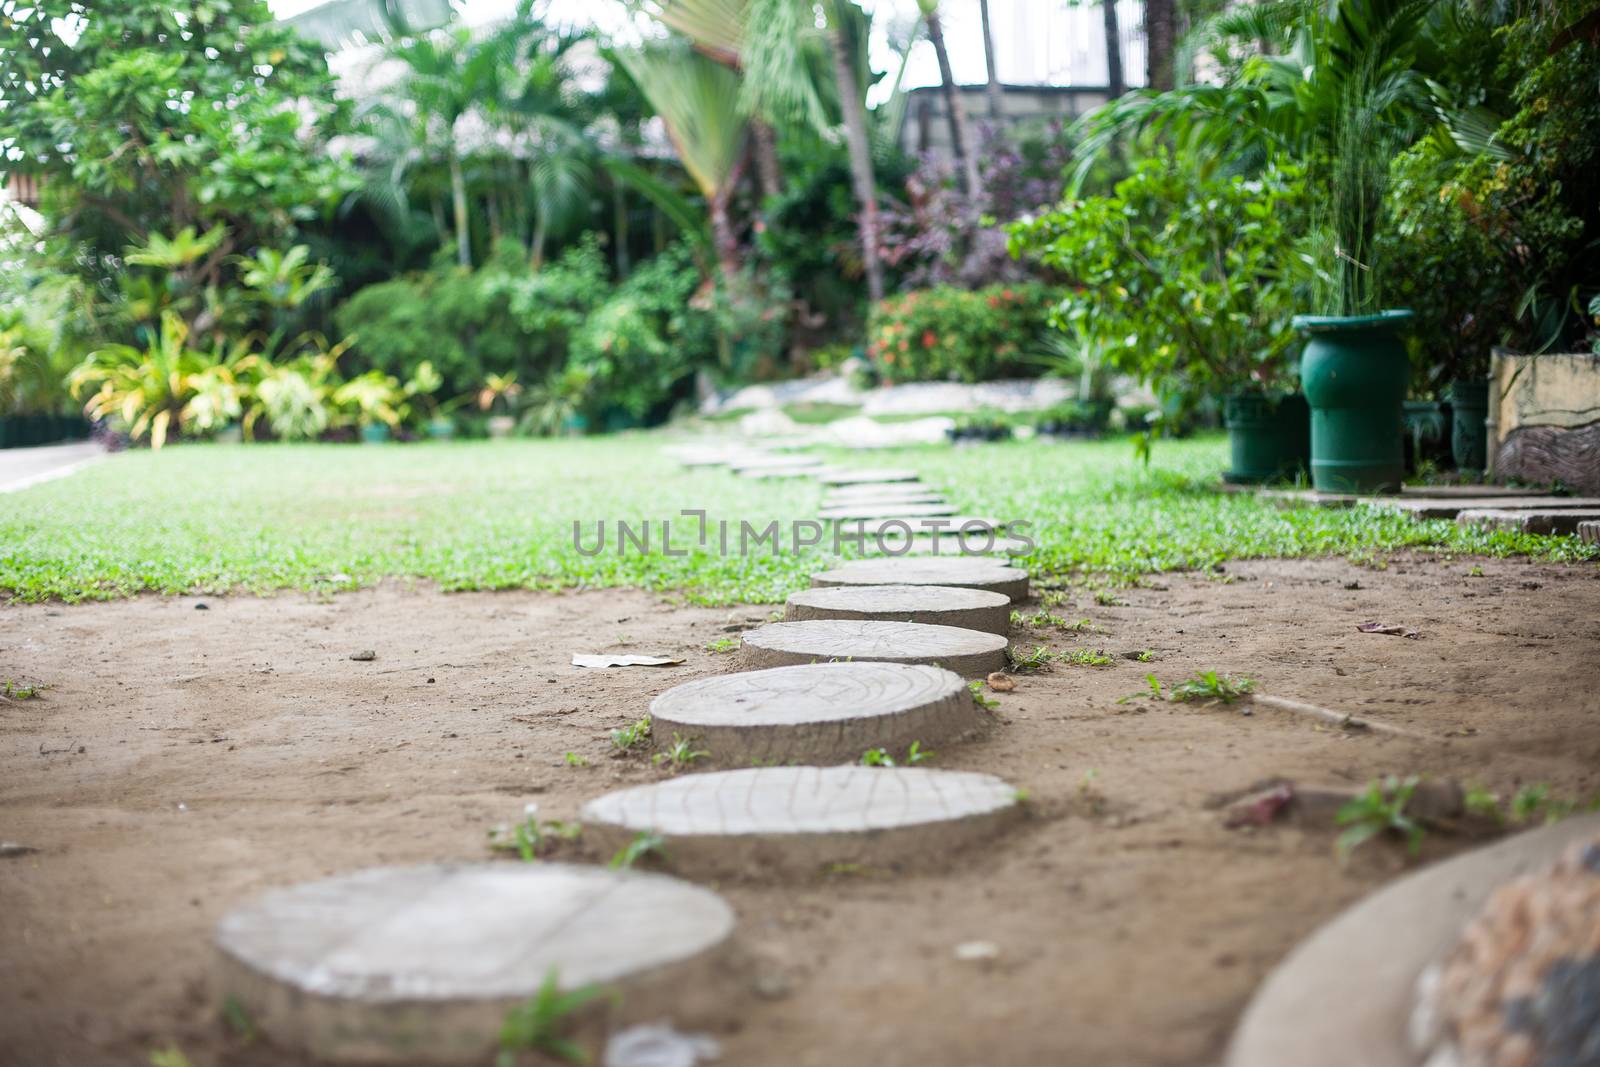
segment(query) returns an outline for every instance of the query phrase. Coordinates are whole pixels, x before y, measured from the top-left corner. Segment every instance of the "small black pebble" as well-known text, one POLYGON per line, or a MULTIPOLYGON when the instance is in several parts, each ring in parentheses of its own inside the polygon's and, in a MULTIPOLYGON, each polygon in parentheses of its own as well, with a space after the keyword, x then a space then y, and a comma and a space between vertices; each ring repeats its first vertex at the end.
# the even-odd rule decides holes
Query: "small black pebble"
POLYGON ((209 606, 205 603, 201 602, 194 605, 194 610, 198 610, 202 611, 209 610, 209 606))
POLYGON ((426 680, 428 684, 435 684, 436 679, 431 677, 426 680))

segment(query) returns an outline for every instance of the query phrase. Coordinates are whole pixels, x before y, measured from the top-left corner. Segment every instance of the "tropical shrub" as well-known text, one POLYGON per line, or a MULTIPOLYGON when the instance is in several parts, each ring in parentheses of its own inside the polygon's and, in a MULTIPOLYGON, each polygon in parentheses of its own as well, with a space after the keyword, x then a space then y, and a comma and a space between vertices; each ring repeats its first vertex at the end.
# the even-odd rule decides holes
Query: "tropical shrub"
POLYGON ((1295 235, 1304 231, 1305 191, 1300 170, 1270 166, 1256 178, 1205 176, 1159 155, 1140 161, 1133 174, 1116 185, 1112 195, 1065 202, 1052 211, 1010 227, 1012 252, 1030 257, 1068 280, 1051 315, 1053 324, 1070 337, 1086 339, 1111 366, 1155 384, 1190 391, 1277 385, 1290 372, 1297 285, 1304 280, 1303 260, 1294 251, 1295 235))
POLYGON ((1040 369, 1035 360, 1046 325, 1052 298, 1046 286, 1021 282, 970 291, 946 286, 888 297, 874 309, 869 331, 868 352, 890 381, 945 380, 976 382, 1002 378, 1038 376, 1040 369))

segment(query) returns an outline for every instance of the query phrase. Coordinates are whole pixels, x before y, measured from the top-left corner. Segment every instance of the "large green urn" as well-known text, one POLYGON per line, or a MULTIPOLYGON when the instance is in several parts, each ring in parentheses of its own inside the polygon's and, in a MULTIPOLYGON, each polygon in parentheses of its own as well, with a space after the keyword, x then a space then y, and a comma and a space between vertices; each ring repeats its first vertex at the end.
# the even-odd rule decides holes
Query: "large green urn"
POLYGON ((1367 316, 1296 316, 1294 326, 1308 336, 1301 363, 1301 388, 1311 408, 1311 470, 1313 486, 1319 491, 1345 493, 1398 492, 1404 475, 1403 410, 1410 370, 1407 353, 1399 336, 1414 314, 1409 310, 1390 310, 1367 316))
POLYGON ((1241 390, 1224 397, 1224 421, 1228 431, 1231 463, 1223 477, 1224 481, 1235 484, 1254 484, 1294 477, 1304 471, 1309 458, 1309 412, 1304 397, 1298 394, 1280 394, 1254 390, 1241 390))

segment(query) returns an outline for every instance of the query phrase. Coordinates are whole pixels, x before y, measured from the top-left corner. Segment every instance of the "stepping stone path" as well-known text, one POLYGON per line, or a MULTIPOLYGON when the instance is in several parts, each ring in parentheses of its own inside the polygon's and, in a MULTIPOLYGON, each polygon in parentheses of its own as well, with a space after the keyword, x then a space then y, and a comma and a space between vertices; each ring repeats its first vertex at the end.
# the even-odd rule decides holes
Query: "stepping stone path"
POLYGON ((876 500, 825 508, 818 515, 825 520, 873 520, 887 514, 903 518, 914 518, 954 516, 956 511, 954 506, 942 503, 908 503, 901 501, 876 500))
POLYGON ((987 590, 1004 594, 1014 601, 1024 601, 1028 595, 1028 575, 1025 570, 1007 566, 996 560, 970 557, 933 558, 920 556, 888 559, 858 560, 844 563, 833 569, 812 575, 812 585, 816 587, 837 586, 910 585, 952 586, 987 590))
POLYGON ((812 620, 766 624, 743 634, 739 661, 746 670, 786 665, 867 660, 902 663, 938 665, 966 677, 981 677, 1005 667, 1007 641, 1004 636, 958 627, 901 622, 850 620, 812 620))
POLYGON ((610 793, 586 804, 580 816, 586 832, 606 848, 621 847, 641 831, 666 836, 668 861, 675 870, 695 873, 816 875, 839 863, 868 866, 943 863, 951 849, 987 840, 1020 812, 1016 788, 988 774, 915 768, 848 766, 767 767, 691 775, 610 793))
POLYGON ((1578 533, 1583 523, 1600 520, 1600 509, 1547 510, 1543 508, 1521 510, 1476 508, 1461 511, 1456 517, 1457 525, 1480 525, 1485 527, 1548 535, 1569 535, 1578 533))
POLYGON ((1009 562, 1006 557, 1029 555, 1035 547, 1020 539, 983 531, 977 531, 965 537, 956 533, 945 533, 938 536, 917 536, 911 539, 908 546, 906 539, 886 536, 881 547, 872 539, 862 547, 865 554, 900 558, 911 556, 935 556, 939 558, 990 560, 992 566, 1005 566, 1009 562))
MULTIPOLYGON (((689 738, 719 760, 807 761, 843 765, 768 767, 686 775, 597 797, 582 809, 594 839, 618 849, 643 831, 663 834, 667 861, 683 869, 736 874, 817 873, 830 864, 897 865, 922 858, 943 862, 953 846, 985 840, 1020 810, 1016 790, 990 774, 856 764, 865 751, 882 749, 891 760, 980 731, 987 722, 964 681, 1005 667, 1010 603, 1028 596, 1028 573, 982 557, 922 556, 856 561, 812 576, 813 587, 789 598, 790 620, 743 634, 740 673, 701 679, 666 691, 650 705, 655 737, 689 738)), ((315 1059, 369 1063, 478 1063, 488 1059, 508 1011, 533 997, 552 972, 566 991, 594 983, 620 991, 629 1017, 671 1018, 696 1005, 727 1005, 716 985, 735 923, 731 907, 707 890, 663 876, 566 865, 489 864, 377 868, 275 891, 225 916, 216 929, 221 986, 271 1038, 315 1059)), ((910 469, 843 470, 768 446, 684 444, 663 451, 686 467, 724 466, 744 477, 816 478, 831 488, 822 515, 852 533, 913 553, 948 548, 987 544, 999 524, 960 516, 910 469)), ((1022 550, 1017 539, 998 538, 998 551, 1022 550)), ((582 1013, 585 1025, 601 1020, 598 1010, 582 1013)))
POLYGON ((1006 594, 983 590, 943 586, 884 585, 819 587, 793 593, 787 598, 785 620, 844 619, 898 621, 960 627, 1003 635, 1008 632, 1011 602, 1006 594))
POLYGON ((846 471, 824 477, 823 484, 831 486, 841 486, 874 483, 891 483, 916 482, 920 479, 916 472, 908 469, 886 469, 881 468, 846 471))
POLYGON ((734 930, 734 913, 719 895, 667 876, 556 864, 488 863, 379 868, 273 891, 223 917, 215 931, 222 992, 236 1000, 265 1033, 314 1057, 347 1062, 483 1063, 488 1061, 507 1011, 534 996, 553 969, 566 991, 593 983, 623 991, 628 1012, 669 1010, 684 988, 715 979, 714 961, 734 930))
POLYGON ((659 737, 694 737, 715 759, 735 764, 761 761, 831 763, 856 761, 866 749, 883 747, 899 753, 914 741, 937 745, 972 732, 984 722, 962 677, 948 670, 922 665, 859 661, 846 663, 787 666, 705 678, 679 685, 661 694, 651 704, 652 731, 659 737))

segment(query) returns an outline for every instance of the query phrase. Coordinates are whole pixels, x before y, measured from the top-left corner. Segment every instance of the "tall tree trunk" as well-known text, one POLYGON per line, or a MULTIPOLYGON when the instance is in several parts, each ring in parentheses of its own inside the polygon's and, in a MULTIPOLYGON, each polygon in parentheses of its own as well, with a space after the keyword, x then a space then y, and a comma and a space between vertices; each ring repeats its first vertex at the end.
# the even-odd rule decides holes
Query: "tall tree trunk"
POLYGON ((730 183, 710 199, 709 208, 716 254, 725 285, 730 287, 736 284, 742 273, 742 261, 739 252, 737 237, 732 225, 728 208, 734 183, 730 183))
POLYGON ((759 119, 754 119, 750 122, 756 165, 756 171, 763 198, 777 196, 782 192, 783 176, 777 150, 775 134, 771 126, 759 119))
POLYGON ((1147 46, 1147 85, 1154 90, 1171 90, 1175 85, 1174 62, 1177 14, 1174 0, 1145 0, 1145 23, 1147 46))
POLYGON ((883 271, 878 247, 879 233, 874 170, 867 133, 865 107, 855 76, 849 51, 835 13, 830 12, 828 38, 833 60, 837 89, 844 120, 846 141, 851 165, 852 184, 859 211, 859 228, 869 301, 874 304, 882 300, 884 293, 883 271))
POLYGON ((1116 8, 1116 0, 1101 0, 1104 20, 1108 74, 1107 81, 1110 97, 1114 99, 1123 95, 1126 89, 1120 45, 1120 31, 1116 8))
POLYGON ((464 174, 459 157, 452 146, 449 152, 449 168, 451 184, 455 232, 457 244, 457 258, 459 265, 471 269, 471 255, 468 207, 464 174))
POLYGON ((980 188, 976 158, 970 150, 972 146, 966 123, 966 115, 954 79, 942 31, 942 26, 936 7, 925 8, 925 19, 930 40, 934 46, 940 72, 942 94, 945 102, 954 158, 964 189, 970 198, 976 199, 980 188))
POLYGON ((629 216, 625 190, 621 182, 611 179, 613 205, 615 253, 614 259, 615 267, 619 279, 625 279, 631 271, 631 264, 629 248, 629 216))
POLYGON ((535 221, 531 240, 530 267, 532 271, 537 272, 542 269, 544 258, 544 252, 547 236, 546 214, 542 206, 536 202, 534 210, 535 214, 535 221))
POLYGON ((999 123, 1003 116, 1003 96, 997 72, 988 0, 979 0, 979 4, 986 68, 986 92, 989 116, 992 122, 999 123))

